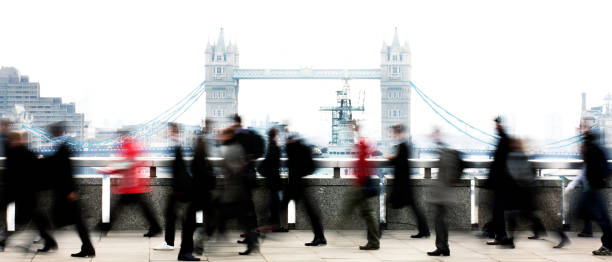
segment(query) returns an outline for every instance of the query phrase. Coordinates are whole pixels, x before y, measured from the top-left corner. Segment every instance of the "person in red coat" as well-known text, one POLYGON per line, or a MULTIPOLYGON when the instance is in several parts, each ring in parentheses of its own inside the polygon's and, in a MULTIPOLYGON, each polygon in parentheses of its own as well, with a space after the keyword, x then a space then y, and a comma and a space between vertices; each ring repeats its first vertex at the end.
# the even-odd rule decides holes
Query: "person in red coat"
POLYGON ((372 167, 366 160, 373 152, 372 148, 366 138, 360 136, 359 131, 359 126, 357 122, 353 122, 354 130, 356 133, 357 141, 355 145, 355 153, 357 160, 354 169, 354 175, 356 176, 355 185, 347 194, 345 198, 344 211, 344 217, 346 220, 354 209, 359 209, 359 214, 366 224, 367 230, 367 244, 358 248, 361 250, 376 250, 380 248, 380 233, 377 219, 369 203, 369 199, 378 195, 378 186, 375 180, 371 180, 372 171, 372 167))
MULTIPOLYGON (((107 174, 120 174, 121 176, 118 184, 111 191, 119 197, 111 211, 111 215, 117 215, 125 206, 134 204, 138 205, 141 209, 150 226, 148 232, 144 234, 144 237, 151 237, 161 233, 161 228, 155 217, 148 199, 148 195, 151 191, 149 176, 144 176, 139 172, 144 165, 143 161, 136 159, 141 155, 142 151, 141 146, 135 138, 129 136, 127 132, 122 132, 120 150, 120 154, 122 158, 118 163, 117 167, 109 170, 103 170, 102 173, 107 174)), ((110 222, 101 229, 108 232, 112 226, 112 216, 110 222)))

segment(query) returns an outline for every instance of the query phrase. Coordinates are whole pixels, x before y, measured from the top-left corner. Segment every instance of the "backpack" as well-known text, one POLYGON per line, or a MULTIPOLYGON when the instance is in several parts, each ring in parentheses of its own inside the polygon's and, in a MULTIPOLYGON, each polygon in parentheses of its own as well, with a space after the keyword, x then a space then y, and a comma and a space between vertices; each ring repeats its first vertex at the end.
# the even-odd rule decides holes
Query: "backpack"
POLYGON ((265 142, 262 136, 255 131, 250 129, 242 129, 237 132, 243 137, 239 140, 245 150, 246 154, 253 157, 253 161, 254 160, 263 156, 265 152, 265 142))
POLYGON ((440 150, 440 160, 439 179, 445 179, 449 183, 454 183, 460 180, 462 175, 465 164, 462 158, 462 153, 457 150, 448 148, 444 148, 440 150))
POLYGON ((507 163, 507 170, 510 176, 513 180, 518 186, 529 186, 535 179, 535 177, 528 159, 527 155, 521 152, 512 152, 508 154, 507 163))

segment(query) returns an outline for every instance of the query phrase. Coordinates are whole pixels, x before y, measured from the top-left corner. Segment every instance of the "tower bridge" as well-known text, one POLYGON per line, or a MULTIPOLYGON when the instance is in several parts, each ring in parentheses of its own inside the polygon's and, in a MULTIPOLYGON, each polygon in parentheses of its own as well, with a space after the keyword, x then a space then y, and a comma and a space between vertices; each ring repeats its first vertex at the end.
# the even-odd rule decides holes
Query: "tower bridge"
POLYGON ((401 45, 396 29, 391 45, 383 44, 380 53, 380 64, 378 68, 366 69, 314 69, 310 68, 290 69, 239 69, 239 52, 237 46, 231 43, 225 44, 224 32, 221 28, 216 44, 207 44, 205 65, 206 69, 206 117, 214 120, 218 127, 228 126, 230 122, 228 116, 237 113, 238 103, 239 84, 240 80, 272 79, 365 79, 380 81, 381 99, 381 140, 383 144, 390 139, 389 127, 393 125, 400 123, 405 125, 408 133, 410 133, 410 106, 411 88, 409 83, 411 78, 411 54, 407 42, 401 45))

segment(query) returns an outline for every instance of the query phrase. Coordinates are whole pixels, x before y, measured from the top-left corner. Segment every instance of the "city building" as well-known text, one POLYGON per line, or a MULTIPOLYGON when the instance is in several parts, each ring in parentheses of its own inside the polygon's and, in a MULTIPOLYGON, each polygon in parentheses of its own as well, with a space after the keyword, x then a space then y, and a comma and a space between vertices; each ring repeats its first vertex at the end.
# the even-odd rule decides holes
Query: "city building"
MULTIPOLYGON (((84 131, 85 122, 83 113, 76 113, 75 103, 62 103, 62 98, 58 97, 40 97, 40 84, 36 82, 30 82, 28 76, 20 75, 19 71, 13 67, 2 67, 0 70, 0 115, 20 123, 23 119, 15 118, 15 113, 23 107, 24 113, 28 115, 28 124, 38 127, 43 128, 54 122, 65 121, 68 135, 77 139, 83 139, 84 131)), ((33 136, 33 142, 45 142, 38 138, 33 136)))
POLYGON ((587 109, 586 102, 586 94, 582 93, 582 115, 581 120, 583 124, 594 129, 598 131, 601 140, 600 142, 607 148, 609 152, 612 152, 612 94, 609 94, 604 97, 604 101, 603 105, 592 107, 589 109, 587 109))

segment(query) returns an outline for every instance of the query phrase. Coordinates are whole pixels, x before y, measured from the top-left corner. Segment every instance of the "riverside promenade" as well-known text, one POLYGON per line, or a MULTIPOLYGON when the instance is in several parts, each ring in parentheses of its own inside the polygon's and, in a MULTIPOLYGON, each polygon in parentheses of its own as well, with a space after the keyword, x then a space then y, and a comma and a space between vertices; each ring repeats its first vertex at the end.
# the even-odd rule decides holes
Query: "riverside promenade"
MULTIPOLYGON (((329 244, 322 247, 304 247, 304 243, 312 239, 311 231, 294 230, 287 233, 279 233, 267 234, 263 240, 260 252, 249 256, 239 256, 238 252, 246 247, 236 243, 238 231, 231 232, 225 239, 214 238, 206 241, 205 252, 201 259, 205 261, 262 261, 298 261, 311 262, 321 261, 336 262, 379 261, 471 261, 477 262, 494 261, 518 261, 522 262, 535 261, 612 261, 612 257, 598 257, 591 255, 591 251, 599 247, 600 243, 598 234, 593 238, 577 238, 574 233, 569 233, 572 243, 564 249, 553 249, 552 247, 556 241, 554 234, 549 232, 549 236, 539 240, 527 240, 528 232, 521 233, 516 242, 516 249, 502 249, 486 245, 485 240, 474 237, 472 233, 466 231, 450 232, 451 257, 428 257, 425 252, 434 250, 435 237, 424 239, 411 239, 410 235, 415 231, 397 230, 385 230, 381 243, 381 249, 376 251, 361 251, 357 249, 358 245, 365 243, 365 230, 330 230, 325 233, 329 244)), ((32 237, 22 232, 14 237, 4 253, 0 253, 0 262, 9 261, 13 262, 30 261, 98 261, 135 262, 162 261, 176 261, 178 250, 170 251, 156 251, 151 249, 161 241, 163 237, 143 238, 141 231, 112 231, 107 235, 101 237, 98 233, 92 232, 92 239, 98 255, 94 258, 71 258, 70 254, 79 250, 80 243, 75 231, 55 231, 60 249, 54 253, 45 254, 25 253, 16 247, 32 237)), ((177 247, 180 246, 180 232, 177 231, 177 247)))

